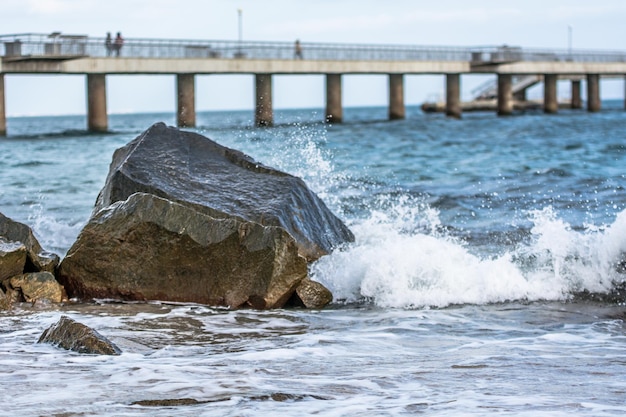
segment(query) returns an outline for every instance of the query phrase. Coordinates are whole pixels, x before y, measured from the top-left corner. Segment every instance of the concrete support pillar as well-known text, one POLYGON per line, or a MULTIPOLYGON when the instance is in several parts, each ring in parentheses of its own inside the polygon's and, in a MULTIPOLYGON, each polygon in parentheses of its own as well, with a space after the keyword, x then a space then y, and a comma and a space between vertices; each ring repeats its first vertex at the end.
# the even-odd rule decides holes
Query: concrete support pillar
POLYGON ((195 127, 196 123, 195 100, 195 74, 177 74, 177 127, 195 127))
POLYGON ((544 112, 549 114, 553 114, 558 112, 557 85, 557 74, 544 74, 544 112))
POLYGON ((326 74, 326 114, 325 118, 326 122, 341 123, 343 114, 342 105, 342 74, 326 74))
POLYGON ((6 122, 5 96, 4 79, 4 73, 0 73, 0 136, 6 136, 7 131, 6 122))
POLYGON ((106 95, 106 74, 87 74, 87 94, 88 130, 95 132, 106 132, 108 129, 107 102, 106 95))
POLYGON ((498 74, 498 87, 497 110, 497 114, 501 116, 511 115, 513 111, 512 88, 512 74, 498 74))
POLYGON ((601 107, 599 85, 599 81, 600 79, 599 74, 587 74, 587 110, 590 112, 596 112, 600 111, 601 107))
POLYGON ((389 120, 405 119, 404 87, 404 74, 389 74, 389 120))
POLYGON ((272 91, 272 74, 256 74, 255 77, 256 101, 255 110, 255 124, 258 126, 269 126, 273 125, 272 91))
POLYGON ((460 74, 446 74, 446 115, 450 117, 459 118, 461 117, 461 113, 460 88, 460 74))
POLYGON ((571 108, 574 109, 581 109, 582 107, 581 92, 581 81, 579 80, 572 80, 571 83, 571 108))

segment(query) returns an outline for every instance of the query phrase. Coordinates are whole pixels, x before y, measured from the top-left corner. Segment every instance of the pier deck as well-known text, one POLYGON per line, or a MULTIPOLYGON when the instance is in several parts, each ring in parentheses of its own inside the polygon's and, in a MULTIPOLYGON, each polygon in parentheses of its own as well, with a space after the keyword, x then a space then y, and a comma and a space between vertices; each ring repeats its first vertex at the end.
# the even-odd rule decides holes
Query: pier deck
MULTIPOLYGON (((107 129, 106 100, 106 74, 173 74, 177 76, 179 125, 195 126, 195 82, 193 76, 200 74, 254 74, 256 78, 256 122, 260 125, 272 125, 271 96, 271 76, 275 74, 323 74, 327 76, 327 100, 326 119, 336 123, 341 121, 341 74, 386 74, 390 76, 390 118, 404 118, 403 87, 403 74, 444 74, 447 78, 447 114, 459 118, 462 110, 458 103, 460 74, 496 74, 498 78, 496 93, 498 114, 504 115, 512 113, 513 92, 510 86, 513 77, 538 75, 549 85, 545 109, 555 109, 552 84, 558 78, 567 78, 578 84, 576 91, 580 91, 580 79, 587 80, 588 110, 599 111, 599 77, 623 77, 626 72, 626 51, 531 49, 507 46, 459 47, 301 43, 302 57, 296 56, 293 43, 281 42, 142 39, 126 39, 119 56, 105 47, 105 39, 83 35, 66 35, 57 32, 50 34, 24 34, 0 35, 0 134, 6 134, 4 74, 84 74, 88 79, 88 129, 98 131, 107 129)), ((572 96, 572 103, 580 100, 572 96)))

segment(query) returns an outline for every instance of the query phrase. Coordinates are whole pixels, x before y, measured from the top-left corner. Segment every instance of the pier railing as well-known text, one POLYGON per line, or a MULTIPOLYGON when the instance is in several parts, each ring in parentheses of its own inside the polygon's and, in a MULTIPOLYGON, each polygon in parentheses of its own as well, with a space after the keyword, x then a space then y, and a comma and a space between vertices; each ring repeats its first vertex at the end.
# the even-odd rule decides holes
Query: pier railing
MULTIPOLYGON (((368 44, 310 43, 302 42, 302 58, 308 60, 322 60, 345 61, 353 60, 370 61, 468 61, 475 64, 525 61, 600 62, 626 62, 626 51, 535 49, 506 46, 454 47, 368 44)), ((296 59, 294 43, 284 42, 164 39, 129 38, 125 40, 120 52, 120 57, 137 58, 217 58, 240 59, 296 59)), ((56 32, 51 34, 22 34, 0 35, 0 55, 7 59, 39 58, 44 59, 68 59, 82 57, 116 57, 116 52, 105 48, 105 37, 92 37, 84 35, 68 35, 56 32)))

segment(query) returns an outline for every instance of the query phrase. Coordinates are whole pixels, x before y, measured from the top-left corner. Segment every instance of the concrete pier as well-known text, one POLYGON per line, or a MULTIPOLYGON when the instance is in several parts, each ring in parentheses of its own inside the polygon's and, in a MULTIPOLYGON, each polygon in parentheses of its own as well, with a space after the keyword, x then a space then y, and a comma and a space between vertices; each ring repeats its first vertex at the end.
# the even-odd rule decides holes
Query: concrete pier
POLYGON ((108 129, 107 102, 106 95, 106 74, 87 74, 87 108, 88 130, 94 132, 106 132, 108 129))
POLYGON ((581 90, 581 81, 579 80, 572 80, 571 83, 571 108, 574 109, 581 109, 582 107, 581 90))
POLYGON ((0 136, 6 136, 7 129, 6 124, 6 118, 5 99, 4 76, 4 74, 0 73, 0 136))
POLYGON ((544 112, 549 114, 553 114, 558 112, 557 87, 557 76, 554 74, 544 74, 544 112))
POLYGON ((177 123, 178 127, 196 127, 195 97, 195 74, 177 74, 177 123))
POLYGON ((255 107, 255 124, 258 126, 273 126, 272 91, 272 74, 256 74, 255 77, 256 102, 255 107))
POLYGON ((497 115, 502 116, 511 115, 513 110, 512 89, 512 74, 498 74, 497 83, 498 83, 497 104, 497 115))
POLYGON ((326 74, 326 110, 325 121, 331 123, 341 123, 343 118, 342 99, 342 74, 326 74))
POLYGON ((446 115, 450 117, 459 118, 461 117, 460 83, 460 74, 446 74, 446 115))
POLYGON ((404 74, 389 74, 389 120, 405 119, 404 85, 404 74))
POLYGON ((601 107, 600 97, 599 78, 600 80, 599 74, 587 74, 587 110, 590 112, 596 112, 600 111, 601 107))
POLYGON ((445 48, 425 46, 397 46, 309 43, 303 45, 306 59, 293 59, 293 42, 271 42, 216 40, 128 39, 123 59, 112 59, 103 46, 105 38, 39 33, 0 36, 0 135, 7 135, 6 113, 12 103, 5 92, 6 74, 86 75, 87 119, 88 130, 108 131, 106 80, 107 75, 159 75, 176 76, 176 123, 183 128, 196 126, 195 76, 219 74, 232 75, 240 74, 255 75, 255 125, 265 126, 273 124, 272 91, 272 75, 325 75, 326 101, 325 120, 334 123, 343 122, 342 89, 343 74, 388 76, 389 94, 388 119, 406 118, 404 82, 407 75, 445 75, 445 102, 437 103, 437 109, 452 117, 460 117, 462 112, 471 110, 496 111, 500 115, 509 115, 518 109, 538 108, 542 105, 526 98, 527 91, 544 78, 546 87, 544 108, 547 113, 557 111, 552 100, 557 91, 553 79, 572 81, 572 108, 582 108, 580 81, 586 79, 588 111, 600 111, 600 77, 626 79, 626 53, 587 50, 565 53, 561 50, 550 51, 506 46, 463 47, 445 48), (461 76, 470 75, 496 75, 497 81, 490 79, 474 97, 475 106, 460 102, 461 76))

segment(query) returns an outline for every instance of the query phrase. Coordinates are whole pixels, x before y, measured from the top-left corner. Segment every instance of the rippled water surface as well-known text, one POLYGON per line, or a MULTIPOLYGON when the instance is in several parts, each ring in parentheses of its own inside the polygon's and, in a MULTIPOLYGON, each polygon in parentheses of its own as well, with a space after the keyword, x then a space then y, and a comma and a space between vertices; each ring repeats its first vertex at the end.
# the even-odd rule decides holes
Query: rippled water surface
POLYGON ((487 306, 469 306, 439 310, 382 309, 374 307, 333 308, 322 311, 280 311, 268 312, 215 310, 202 306, 104 304, 41 312, 28 309, 1 318, 6 324, 0 334, 0 362, 6 399, 3 408, 7 415, 159 415, 245 416, 277 414, 356 415, 483 415, 495 413, 507 415, 623 415, 626 392, 623 310, 592 304, 535 303, 530 305, 510 304, 487 306), (61 312, 101 331, 125 351, 120 357, 85 356, 34 343, 45 327, 57 321, 61 312), (184 404, 162 403, 176 399, 184 404))
MULTIPOLYGON (((616 416, 626 413, 626 337, 624 297, 615 291, 624 281, 621 265, 626 247, 626 138, 623 102, 605 102, 600 113, 564 110, 553 116, 532 112, 501 118, 489 113, 466 114, 459 121, 409 108, 406 120, 387 122, 385 108, 346 109, 344 125, 324 125, 320 110, 277 111, 275 128, 254 129, 248 112, 199 113, 197 131, 224 145, 244 151, 260 162, 300 176, 355 233, 356 242, 311 265, 310 275, 333 290, 334 304, 326 310, 231 311, 196 305, 98 303, 49 307, 23 305, 0 315, 0 397, 5 415, 113 416, 152 415, 222 416, 311 414, 333 416, 429 415, 616 416), (118 357, 84 356, 36 343, 40 334, 64 314, 92 327, 119 345, 124 353, 118 357), (579 295, 595 293, 594 301, 579 295)), ((84 117, 9 118, 9 137, 0 140, 0 212, 32 227, 45 248, 64 255, 87 220, 106 176, 112 153, 155 122, 175 123, 172 114, 111 115, 108 134, 86 134, 84 117)))

